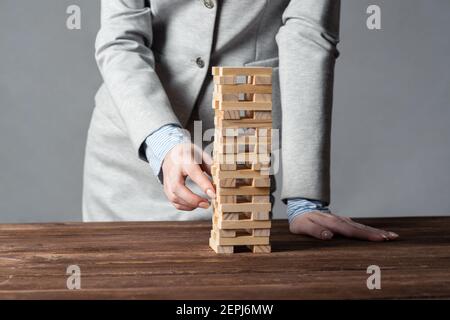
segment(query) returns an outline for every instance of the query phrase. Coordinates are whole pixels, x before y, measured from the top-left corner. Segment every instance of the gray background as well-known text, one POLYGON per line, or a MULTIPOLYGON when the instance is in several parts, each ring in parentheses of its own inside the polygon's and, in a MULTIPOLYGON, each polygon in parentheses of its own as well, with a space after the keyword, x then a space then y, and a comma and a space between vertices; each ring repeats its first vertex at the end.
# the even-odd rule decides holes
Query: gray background
MULTIPOLYGON (((342 54, 337 64, 336 74, 332 154, 332 207, 336 213, 352 216, 397 216, 450 214, 450 125, 450 85, 449 38, 450 0, 426 0, 378 1, 343 0, 340 50, 342 54), (366 9, 369 4, 379 4, 382 10, 382 31, 369 31, 366 27, 366 9)), ((32 1, 0 0, 0 222, 63 221, 80 220, 82 175, 85 140, 93 105, 93 97, 101 81, 93 56, 93 44, 99 25, 99 1, 85 0, 48 0, 32 1), (76 4, 82 7, 82 30, 70 31, 65 26, 67 5, 76 4)), ((275 209, 277 217, 285 217, 283 208, 279 203, 275 209)))

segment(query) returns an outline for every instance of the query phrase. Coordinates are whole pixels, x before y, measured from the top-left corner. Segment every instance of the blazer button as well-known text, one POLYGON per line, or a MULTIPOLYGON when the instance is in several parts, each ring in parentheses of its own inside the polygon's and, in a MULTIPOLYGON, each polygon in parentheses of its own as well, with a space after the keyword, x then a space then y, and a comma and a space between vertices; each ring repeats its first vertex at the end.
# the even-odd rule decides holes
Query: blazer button
POLYGON ((212 0, 203 0, 203 2, 206 8, 207 7, 209 9, 215 8, 214 7, 214 1, 212 0))
POLYGON ((205 63, 201 57, 199 57, 196 59, 196 63, 199 68, 204 68, 205 64, 205 63))

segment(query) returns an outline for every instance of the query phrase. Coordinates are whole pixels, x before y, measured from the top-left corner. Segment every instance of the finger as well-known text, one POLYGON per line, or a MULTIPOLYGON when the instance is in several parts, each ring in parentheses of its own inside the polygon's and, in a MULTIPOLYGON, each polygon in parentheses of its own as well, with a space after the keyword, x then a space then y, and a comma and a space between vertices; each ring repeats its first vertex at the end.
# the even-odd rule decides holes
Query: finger
POLYGON ((374 228, 370 226, 355 222, 351 218, 347 217, 339 217, 344 220, 348 223, 352 225, 357 228, 359 228, 365 230, 369 230, 375 232, 377 232, 384 235, 391 240, 392 240, 398 237, 398 235, 392 232, 390 232, 380 229, 374 228))
POLYGON ((191 192, 185 185, 185 181, 186 177, 183 175, 182 171, 173 170, 167 175, 167 179, 164 180, 164 190, 169 200, 174 206, 179 205, 183 206, 184 210, 189 209, 189 211, 200 207, 205 209, 209 207, 209 201, 191 192))
POLYGON ((210 198, 214 199, 216 196, 214 190, 214 188, 211 182, 201 169, 199 165, 191 165, 187 167, 187 173, 188 175, 210 198))
POLYGON ((329 229, 315 223, 308 218, 308 214, 307 214, 296 217, 290 224, 290 229, 291 233, 308 235, 318 239, 325 240, 329 240, 333 237, 333 233, 329 229))
POLYGON ((354 226, 344 219, 334 215, 328 214, 313 214, 309 217, 313 222, 330 229, 332 232, 340 234, 347 237, 361 239, 361 240, 378 241, 384 241, 389 239, 383 234, 369 229, 362 229, 354 226))
POLYGON ((188 205, 195 208, 200 207, 205 209, 209 207, 209 203, 208 200, 203 198, 196 194, 195 194, 184 185, 182 184, 178 184, 173 190, 173 192, 176 197, 176 202, 178 202, 182 201, 188 205))
POLYGON ((348 223, 349 223, 356 227, 361 229, 370 230, 374 232, 378 232, 385 235, 389 240, 394 240, 398 238, 399 236, 399 235, 393 232, 387 231, 362 224, 354 221, 349 218, 348 219, 348 223))
POLYGON ((185 201, 173 193, 167 183, 165 183, 164 186, 164 191, 169 201, 171 202, 173 206, 179 210, 190 211, 191 211, 196 208, 196 206, 192 206, 190 205, 185 201))
POLYGON ((179 204, 173 204, 174 206, 177 210, 186 211, 191 211, 195 209, 196 208, 192 208, 192 207, 179 204))
MULTIPOLYGON (((181 198, 174 194, 173 195, 171 198, 171 202, 174 206, 176 205, 180 205, 184 207, 188 207, 190 212, 192 210, 193 210, 197 208, 197 206, 193 206, 181 198)), ((187 209, 182 209, 185 210, 187 209)))

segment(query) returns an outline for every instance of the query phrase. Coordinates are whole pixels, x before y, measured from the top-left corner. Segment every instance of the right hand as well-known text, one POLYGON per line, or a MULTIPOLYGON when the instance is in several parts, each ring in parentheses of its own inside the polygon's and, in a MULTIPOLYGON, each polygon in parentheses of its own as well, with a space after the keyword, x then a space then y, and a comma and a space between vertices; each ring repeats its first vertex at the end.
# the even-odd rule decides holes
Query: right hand
POLYGON ((345 237, 371 241, 386 241, 398 239, 399 235, 393 232, 382 230, 358 223, 347 217, 343 217, 330 213, 326 213, 318 211, 314 211, 299 215, 290 222, 290 231, 295 234, 307 235, 322 240, 331 240, 335 234, 339 234, 345 237))
POLYGON ((210 166, 212 162, 211 157, 206 153, 193 144, 189 143, 184 143, 178 145, 169 151, 165 157, 162 166, 164 187, 164 191, 168 199, 174 206, 177 210, 191 211, 197 208, 207 209, 210 205, 209 200, 194 193, 186 187, 185 182, 187 176, 195 182, 207 196, 213 199, 216 197, 214 187, 206 173, 210 175, 210 166), (200 161, 201 158, 201 163, 195 162, 195 154, 200 161))

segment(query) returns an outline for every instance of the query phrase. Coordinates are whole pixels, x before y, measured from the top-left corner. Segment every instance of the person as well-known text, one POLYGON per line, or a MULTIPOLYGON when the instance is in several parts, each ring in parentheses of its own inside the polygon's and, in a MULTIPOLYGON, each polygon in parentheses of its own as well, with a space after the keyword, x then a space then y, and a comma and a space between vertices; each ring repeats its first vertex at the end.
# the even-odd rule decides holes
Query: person
POLYGON ((275 128, 281 128, 282 176, 277 177, 277 185, 281 187, 281 199, 286 202, 291 232, 328 240, 336 234, 373 241, 394 240, 398 234, 358 224, 350 219, 332 214, 328 208, 330 197, 330 135, 334 69, 335 61, 338 56, 340 1, 336 0, 188 0, 102 0, 101 5, 101 27, 96 40, 96 60, 104 82, 96 95, 96 103, 89 129, 86 148, 83 190, 83 220, 88 221, 106 221, 191 220, 211 218, 210 200, 215 197, 214 187, 206 174, 209 170, 207 156, 203 153, 204 163, 180 160, 191 143, 184 129, 193 134, 195 120, 201 120, 203 132, 214 127, 211 104, 213 85, 210 66, 257 66, 273 68, 273 119, 275 128))

